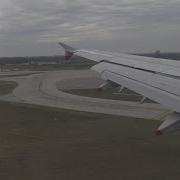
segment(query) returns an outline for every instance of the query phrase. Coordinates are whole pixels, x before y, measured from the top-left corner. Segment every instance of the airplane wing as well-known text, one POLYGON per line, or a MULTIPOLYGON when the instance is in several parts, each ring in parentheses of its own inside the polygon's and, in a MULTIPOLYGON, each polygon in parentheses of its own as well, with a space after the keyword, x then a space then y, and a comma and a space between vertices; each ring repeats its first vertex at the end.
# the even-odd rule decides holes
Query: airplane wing
POLYGON ((137 93, 142 94, 143 96, 142 103, 146 97, 154 101, 159 103, 165 107, 170 109, 174 112, 165 118, 161 126, 157 129, 156 134, 160 135, 164 132, 176 129, 180 123, 180 61, 171 60, 155 58, 147 57, 125 54, 118 53, 114 53, 103 51, 91 50, 75 49, 62 43, 58 43, 65 49, 67 61, 74 54, 97 62, 97 64, 90 69, 92 69, 100 73, 101 77, 108 82, 113 82, 127 88, 132 90, 137 93))

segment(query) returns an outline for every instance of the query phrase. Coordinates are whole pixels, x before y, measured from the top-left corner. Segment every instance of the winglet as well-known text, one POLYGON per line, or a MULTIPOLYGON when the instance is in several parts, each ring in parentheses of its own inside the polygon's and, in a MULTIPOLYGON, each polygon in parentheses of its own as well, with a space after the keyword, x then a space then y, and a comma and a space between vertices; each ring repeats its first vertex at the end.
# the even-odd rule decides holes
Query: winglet
POLYGON ((60 45, 64 48, 65 52, 65 59, 68 60, 73 56, 76 50, 73 48, 63 43, 59 42, 59 46, 60 45))

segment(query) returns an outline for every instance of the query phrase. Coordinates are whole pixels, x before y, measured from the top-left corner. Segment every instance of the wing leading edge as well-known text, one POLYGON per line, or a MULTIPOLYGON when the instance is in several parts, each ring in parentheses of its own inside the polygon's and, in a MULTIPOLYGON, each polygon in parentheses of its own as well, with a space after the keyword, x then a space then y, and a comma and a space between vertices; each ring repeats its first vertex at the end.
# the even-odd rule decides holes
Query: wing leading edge
POLYGON ((102 78, 107 81, 114 82, 122 86, 132 90, 154 101, 159 103, 164 106, 174 111, 174 112, 165 118, 163 123, 157 130, 156 134, 160 135, 164 132, 171 131, 177 128, 180 124, 180 62, 172 60, 172 61, 161 59, 153 58, 138 56, 116 53, 112 53, 108 52, 93 50, 76 50, 73 48, 62 43, 59 44, 65 49, 66 55, 66 59, 71 57, 73 54, 98 62, 97 65, 93 66, 92 69, 100 73, 102 78))

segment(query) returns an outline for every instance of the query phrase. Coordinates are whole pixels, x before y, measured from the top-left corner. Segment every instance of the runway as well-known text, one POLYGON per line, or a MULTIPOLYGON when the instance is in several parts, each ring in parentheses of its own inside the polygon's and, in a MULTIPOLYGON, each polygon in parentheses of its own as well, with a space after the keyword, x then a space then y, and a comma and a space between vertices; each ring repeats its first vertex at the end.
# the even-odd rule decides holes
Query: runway
POLYGON ((115 115, 135 117, 139 118, 154 119, 158 120, 162 118, 169 111, 158 104, 148 104, 150 103, 141 104, 137 102, 130 102, 124 101, 110 100, 95 98, 85 97, 69 94, 64 92, 58 89, 62 89, 91 88, 97 87, 101 82, 100 78, 98 74, 90 70, 62 70, 60 71, 38 72, 33 73, 27 72, 26 71, 23 75, 22 71, 18 76, 18 72, 14 73, 10 72, 4 73, 2 77, 0 74, 0 80, 13 81, 17 82, 18 84, 17 88, 10 95, 0 96, 0 100, 12 102, 23 103, 59 108, 69 109, 81 111, 109 114, 115 115))

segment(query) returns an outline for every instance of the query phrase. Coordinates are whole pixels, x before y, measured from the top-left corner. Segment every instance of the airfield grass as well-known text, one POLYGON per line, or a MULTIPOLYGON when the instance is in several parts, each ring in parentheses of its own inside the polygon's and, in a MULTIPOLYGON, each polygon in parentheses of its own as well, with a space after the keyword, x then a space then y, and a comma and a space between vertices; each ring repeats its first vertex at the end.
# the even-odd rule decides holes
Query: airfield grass
POLYGON ((101 179, 105 180, 114 179, 144 179, 148 180, 155 179, 172 179, 180 179, 180 174, 179 170, 180 164, 179 158, 180 154, 180 138, 178 133, 157 137, 153 134, 153 130, 158 126, 159 122, 155 121, 140 119, 107 115, 92 113, 78 112, 70 110, 57 109, 35 106, 16 104, 11 104, 0 101, 0 112, 1 116, 0 121, 0 179, 16 180, 30 180, 34 179, 41 180, 57 179, 66 180, 76 179, 80 180, 89 179, 101 179))
POLYGON ((0 81, 0 95, 5 95, 11 93, 13 90, 14 89, 16 88, 18 84, 16 82, 8 81, 0 81))
MULTIPOLYGON (((83 96, 98 98, 105 99, 119 100, 124 101, 129 101, 140 102, 142 98, 142 95, 140 95, 130 90, 126 89, 124 89, 122 93, 118 93, 117 90, 106 90, 99 92, 98 89, 69 89, 67 90, 62 90, 65 92, 76 95, 83 96)), ((146 98, 145 103, 155 103, 154 101, 147 99, 146 98)))

